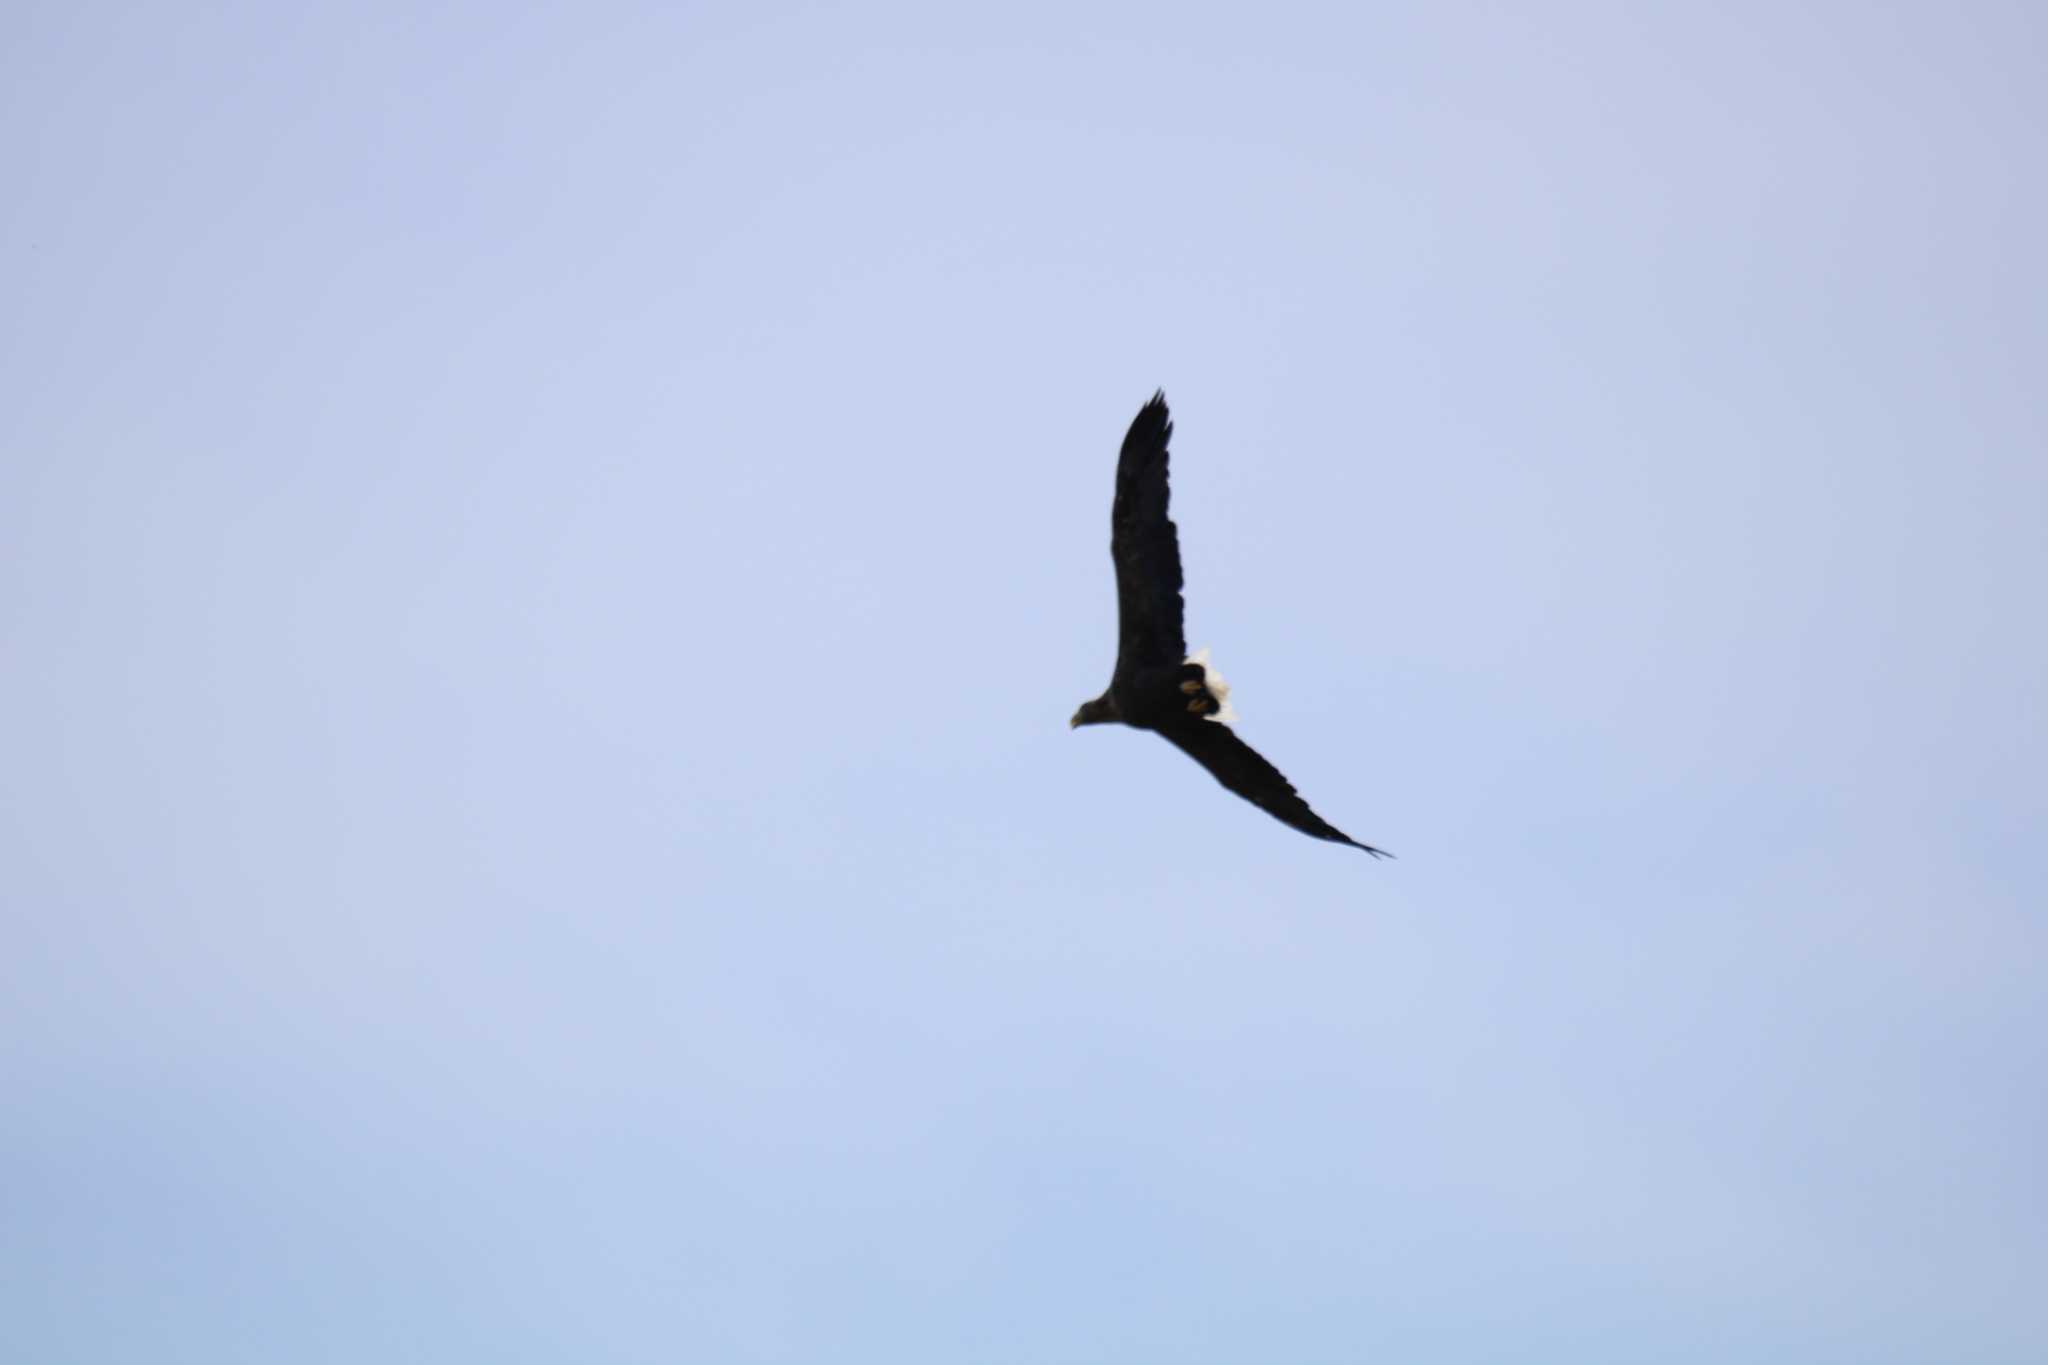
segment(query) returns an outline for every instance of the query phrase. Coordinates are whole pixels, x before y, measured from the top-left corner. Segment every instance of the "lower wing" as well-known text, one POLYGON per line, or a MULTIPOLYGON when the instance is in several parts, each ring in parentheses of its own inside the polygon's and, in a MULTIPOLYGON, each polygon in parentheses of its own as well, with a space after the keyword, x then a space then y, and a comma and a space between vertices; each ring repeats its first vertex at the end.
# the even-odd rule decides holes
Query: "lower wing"
POLYGON ((1230 727, 1203 719, 1190 719, 1158 732, 1206 768, 1225 788, 1248 800, 1288 826, 1316 838, 1346 844, 1382 858, 1393 855, 1353 839, 1317 815, 1278 769, 1240 739, 1230 727))

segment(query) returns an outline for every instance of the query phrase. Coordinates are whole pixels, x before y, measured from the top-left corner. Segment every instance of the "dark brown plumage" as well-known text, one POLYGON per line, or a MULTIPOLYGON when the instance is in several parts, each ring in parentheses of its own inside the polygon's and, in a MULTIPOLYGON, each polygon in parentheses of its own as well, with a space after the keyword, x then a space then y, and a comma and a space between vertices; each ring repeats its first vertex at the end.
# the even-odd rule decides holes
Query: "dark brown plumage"
POLYGON ((1101 697, 1082 704, 1071 721, 1072 726, 1116 722, 1159 733, 1207 769, 1225 787, 1291 827, 1317 838, 1346 844, 1379 857, 1392 856, 1351 838, 1316 814, 1281 773, 1235 734, 1229 724, 1228 688, 1208 664, 1206 650, 1190 658, 1186 653, 1183 624, 1182 572, 1176 527, 1168 514, 1168 449, 1173 424, 1162 392, 1142 409, 1127 432, 1119 458, 1112 514, 1112 554, 1116 571, 1119 607, 1119 651, 1111 683, 1101 697))

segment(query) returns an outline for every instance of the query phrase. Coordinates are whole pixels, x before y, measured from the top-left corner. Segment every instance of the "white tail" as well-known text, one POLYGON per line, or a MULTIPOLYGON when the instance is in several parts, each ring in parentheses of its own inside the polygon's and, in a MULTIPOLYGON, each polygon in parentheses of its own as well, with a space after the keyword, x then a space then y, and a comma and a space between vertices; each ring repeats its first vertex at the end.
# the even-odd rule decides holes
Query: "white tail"
POLYGON ((1210 648, 1205 646, 1186 658, 1186 662, 1198 665, 1203 669, 1205 687, 1219 709, 1204 719, 1231 726, 1239 718, 1229 700, 1230 686, 1210 662, 1210 648))

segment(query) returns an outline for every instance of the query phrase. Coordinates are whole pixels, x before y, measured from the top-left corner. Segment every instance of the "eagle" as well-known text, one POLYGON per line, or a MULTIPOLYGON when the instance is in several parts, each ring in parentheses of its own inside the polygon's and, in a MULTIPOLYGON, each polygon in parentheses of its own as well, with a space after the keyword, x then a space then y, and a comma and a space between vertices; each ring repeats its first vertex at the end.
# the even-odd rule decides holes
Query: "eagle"
POLYGON ((1168 448, 1173 426, 1162 390, 1140 410, 1125 437, 1119 457, 1112 510, 1111 551, 1116 573, 1119 614, 1118 654, 1110 684, 1101 696, 1080 705, 1069 726, 1118 723, 1159 734, 1201 764, 1226 788, 1289 826, 1318 839, 1344 844, 1381 858, 1391 854, 1353 839, 1317 815, 1280 771, 1236 735, 1228 685, 1210 662, 1208 648, 1188 655, 1183 632, 1183 577, 1176 526, 1168 514, 1168 448))

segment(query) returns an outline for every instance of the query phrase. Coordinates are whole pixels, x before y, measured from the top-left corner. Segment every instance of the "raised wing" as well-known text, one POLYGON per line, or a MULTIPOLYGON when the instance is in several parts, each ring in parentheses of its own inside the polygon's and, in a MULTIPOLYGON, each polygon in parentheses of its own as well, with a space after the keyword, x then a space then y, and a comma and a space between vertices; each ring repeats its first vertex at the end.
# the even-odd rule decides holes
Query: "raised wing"
POLYGON ((1205 719, 1191 718, 1160 729, 1160 733, 1206 768, 1224 787, 1246 799, 1285 824, 1313 837, 1354 846, 1376 857, 1391 857, 1386 852, 1354 840, 1316 815, 1285 777, 1270 763, 1237 736, 1230 727, 1205 719))
POLYGON ((1140 669, 1180 665, 1186 653, 1183 631, 1182 571, 1176 529, 1168 514, 1168 445, 1173 427, 1162 391, 1139 412, 1125 437, 1119 459, 1112 515, 1112 554, 1117 575, 1120 631, 1116 675, 1121 679, 1140 669))

